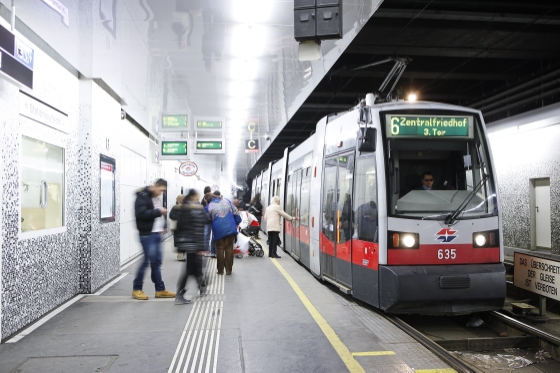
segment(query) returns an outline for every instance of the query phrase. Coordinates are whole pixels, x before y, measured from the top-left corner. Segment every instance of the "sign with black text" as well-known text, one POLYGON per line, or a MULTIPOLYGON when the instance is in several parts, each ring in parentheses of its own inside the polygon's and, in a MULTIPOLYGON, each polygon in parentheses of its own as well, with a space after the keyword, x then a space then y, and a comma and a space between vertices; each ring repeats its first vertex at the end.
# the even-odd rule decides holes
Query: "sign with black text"
POLYGON ((558 289, 560 280, 560 262, 533 256, 522 254, 515 251, 514 258, 514 286, 518 287, 537 294, 554 299, 560 300, 558 289))
POLYGON ((24 43, 16 39, 14 35, 4 27, 0 26, 0 76, 4 75, 12 80, 33 90, 33 77, 34 51, 24 43))

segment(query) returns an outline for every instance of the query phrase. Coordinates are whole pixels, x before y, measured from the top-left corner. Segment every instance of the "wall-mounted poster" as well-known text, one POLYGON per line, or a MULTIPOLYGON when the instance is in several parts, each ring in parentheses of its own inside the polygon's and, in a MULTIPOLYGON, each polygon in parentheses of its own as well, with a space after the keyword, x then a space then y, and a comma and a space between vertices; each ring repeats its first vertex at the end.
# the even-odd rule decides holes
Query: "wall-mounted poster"
POLYGON ((100 156, 100 222, 111 222, 115 221, 115 176, 116 160, 102 154, 100 156))

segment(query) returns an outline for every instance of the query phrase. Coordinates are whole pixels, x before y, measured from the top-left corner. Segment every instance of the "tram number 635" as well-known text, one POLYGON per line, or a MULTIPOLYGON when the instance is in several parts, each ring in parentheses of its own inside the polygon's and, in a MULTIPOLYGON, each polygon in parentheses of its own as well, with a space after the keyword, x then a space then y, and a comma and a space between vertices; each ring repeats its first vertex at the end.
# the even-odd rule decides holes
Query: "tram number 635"
POLYGON ((438 258, 439 260, 446 259, 456 259, 456 249, 439 249, 438 252, 438 258))

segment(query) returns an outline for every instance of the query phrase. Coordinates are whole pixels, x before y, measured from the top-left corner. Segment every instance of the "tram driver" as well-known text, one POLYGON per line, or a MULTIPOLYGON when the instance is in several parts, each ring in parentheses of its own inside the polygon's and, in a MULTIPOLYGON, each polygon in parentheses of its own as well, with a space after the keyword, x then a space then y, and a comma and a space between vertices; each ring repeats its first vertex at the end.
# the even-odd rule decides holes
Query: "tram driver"
POLYGON ((421 181, 422 183, 422 187, 421 185, 422 190, 433 190, 434 181, 434 177, 432 173, 433 172, 427 171, 423 173, 421 181))

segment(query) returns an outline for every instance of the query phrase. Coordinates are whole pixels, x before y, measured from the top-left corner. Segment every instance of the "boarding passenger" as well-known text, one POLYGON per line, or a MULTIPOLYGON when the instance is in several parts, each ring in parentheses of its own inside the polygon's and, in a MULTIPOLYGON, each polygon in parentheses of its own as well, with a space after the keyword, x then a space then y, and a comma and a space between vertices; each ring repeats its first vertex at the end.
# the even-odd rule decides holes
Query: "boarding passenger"
POLYGON ((191 300, 185 299, 183 295, 187 292, 185 288, 188 276, 192 275, 196 277, 199 287, 200 295, 204 295, 206 291, 206 285, 203 274, 203 258, 202 254, 204 251, 204 227, 212 222, 210 216, 199 202, 200 194, 193 189, 190 188, 183 204, 178 208, 171 209, 170 218, 177 220, 177 229, 175 233, 175 243, 179 251, 186 253, 186 266, 184 266, 177 283, 177 292, 174 303, 178 305, 191 303, 191 300))
POLYGON ((238 214, 237 208, 229 200, 219 197, 221 192, 215 191, 213 197, 206 207, 206 209, 212 216, 212 232, 216 247, 217 267, 217 271, 218 275, 223 275, 225 265, 226 275, 231 275, 233 263, 233 248, 234 240, 238 232, 237 227, 241 220, 238 214))
MULTIPOLYGON (((170 215, 170 223, 169 228, 173 233, 175 233, 177 222, 177 220, 174 220, 171 216, 173 216, 173 210, 177 209, 178 208, 183 204, 184 200, 185 197, 181 194, 176 197, 176 203, 171 210, 170 215)), ((178 252, 177 255, 177 260, 181 261, 185 261, 185 256, 183 252, 178 252)), ((174 247, 177 248, 176 241, 174 247)))
POLYGON ((146 187, 138 191, 135 203, 135 213, 137 229, 139 230, 140 240, 144 254, 144 260, 138 269, 137 274, 133 282, 133 290, 132 294, 133 298, 140 300, 148 300, 148 296, 142 291, 144 274, 146 268, 149 264, 151 267, 151 278, 155 285, 155 298, 171 298, 175 297, 175 293, 167 291, 161 276, 162 253, 161 246, 161 233, 165 231, 166 220, 164 216, 167 212, 158 197, 167 190, 167 182, 163 179, 158 179, 154 185, 146 187))
MULTIPOLYGON (((260 226, 261 224, 262 217, 263 211, 263 206, 261 200, 261 195, 260 193, 256 193, 252 200, 250 202, 251 207, 250 207, 248 211, 256 217, 259 223, 260 226)), ((258 233, 256 238, 259 238, 258 233)))
POLYGON ((434 178, 432 173, 428 171, 427 171, 423 173, 422 178, 422 189, 425 190, 433 190, 434 178))
POLYGON ((270 205, 266 210, 265 215, 265 220, 267 223, 267 227, 269 239, 269 257, 274 258, 281 258, 277 253, 277 249, 279 238, 279 234, 281 230, 281 218, 284 217, 287 221, 298 220, 298 217, 293 217, 286 213, 280 206, 280 199, 278 196, 274 196, 270 205))
MULTIPOLYGON (((211 224, 206 224, 204 230, 204 250, 205 252, 209 252, 211 250, 210 246, 211 234, 211 224)), ((204 192, 203 197, 200 202, 203 207, 206 207, 207 203, 205 198, 206 194, 211 192, 211 187, 207 185, 204 189, 204 192)))

